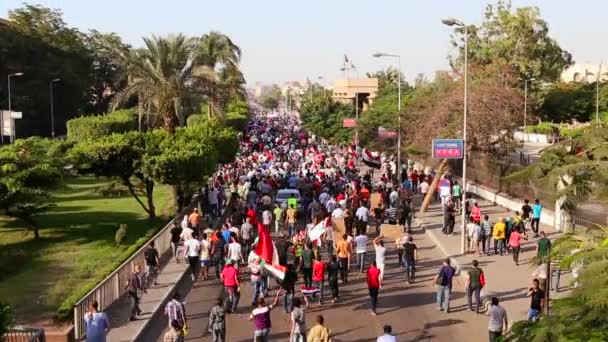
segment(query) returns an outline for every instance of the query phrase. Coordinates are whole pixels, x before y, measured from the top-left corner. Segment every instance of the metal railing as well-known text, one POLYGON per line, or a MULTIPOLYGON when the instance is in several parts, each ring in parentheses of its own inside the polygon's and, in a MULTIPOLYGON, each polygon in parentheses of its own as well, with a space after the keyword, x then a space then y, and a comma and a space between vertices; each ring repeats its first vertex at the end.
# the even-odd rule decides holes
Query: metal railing
POLYGON ((171 252, 171 235, 170 231, 173 223, 176 222, 179 224, 179 219, 187 212, 197 205, 198 199, 196 195, 189 206, 183 209, 181 213, 168 222, 160 231, 144 244, 130 257, 125 261, 94 288, 74 304, 74 333, 77 341, 81 339, 85 336, 85 326, 84 317, 90 304, 97 300, 100 310, 104 310, 119 299, 126 294, 127 290, 124 285, 137 264, 144 269, 145 265, 144 252, 150 242, 154 242, 155 246, 161 257, 171 252))
POLYGON ((10 329, 3 337, 5 342, 46 342, 44 330, 39 328, 34 328, 18 326, 10 329))

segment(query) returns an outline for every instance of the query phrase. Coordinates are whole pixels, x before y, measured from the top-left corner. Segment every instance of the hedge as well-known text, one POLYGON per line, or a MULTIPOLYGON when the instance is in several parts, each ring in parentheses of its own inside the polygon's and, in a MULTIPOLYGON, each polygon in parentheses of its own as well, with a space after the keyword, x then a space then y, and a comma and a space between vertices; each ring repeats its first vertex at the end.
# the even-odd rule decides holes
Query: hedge
POLYGON ((542 122, 538 124, 533 126, 528 126, 525 128, 525 132, 528 133, 532 133, 549 135, 553 133, 555 129, 559 127, 558 125, 551 123, 546 122, 542 122))
POLYGON ((74 141, 78 141, 101 137, 115 133, 122 133, 134 130, 136 129, 136 122, 135 109, 126 109, 109 113, 109 114, 98 116, 83 116, 78 118, 72 119, 67 122, 67 134, 68 140, 74 141))
POLYGON ((239 113, 237 113, 229 112, 228 114, 227 112, 225 119, 227 127, 231 127, 238 131, 244 131, 247 126, 249 119, 248 117, 239 113))
POLYGON ((208 120, 207 117, 207 115, 201 114, 192 114, 188 116, 187 121, 187 126, 192 126, 196 125, 201 124, 208 120))

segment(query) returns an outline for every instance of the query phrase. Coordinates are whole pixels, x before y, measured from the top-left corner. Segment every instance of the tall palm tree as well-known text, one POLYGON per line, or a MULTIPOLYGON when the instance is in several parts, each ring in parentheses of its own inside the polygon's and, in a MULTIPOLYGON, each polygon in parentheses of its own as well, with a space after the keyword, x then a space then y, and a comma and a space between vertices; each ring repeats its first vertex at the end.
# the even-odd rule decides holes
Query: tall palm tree
MULTIPOLYGON (((378 82, 379 88, 392 87, 397 87, 399 80, 399 75, 400 71, 392 67, 388 67, 387 69, 374 72, 375 73, 366 73, 367 78, 378 78, 378 82)), ((401 81, 404 82, 404 77, 401 77, 401 81)))
POLYGON ((179 112, 179 108, 181 101, 192 93, 192 87, 195 78, 199 75, 192 72, 195 60, 195 50, 197 41, 179 34, 175 36, 143 38, 145 44, 145 48, 129 52, 121 55, 127 66, 129 81, 125 89, 116 96, 116 102, 126 101, 130 96, 138 96, 140 102, 162 117, 163 126, 169 132, 173 132, 178 118, 181 125, 185 122, 179 112))
POLYGON ((208 112, 210 116, 214 115, 215 109, 220 101, 220 96, 222 85, 227 85, 230 91, 237 90, 236 84, 242 81, 241 85, 244 84, 244 78, 238 67, 241 56, 241 49, 226 35, 216 31, 211 31, 200 38, 198 44, 196 58, 196 72, 204 73, 208 76, 203 83, 208 100, 208 112))

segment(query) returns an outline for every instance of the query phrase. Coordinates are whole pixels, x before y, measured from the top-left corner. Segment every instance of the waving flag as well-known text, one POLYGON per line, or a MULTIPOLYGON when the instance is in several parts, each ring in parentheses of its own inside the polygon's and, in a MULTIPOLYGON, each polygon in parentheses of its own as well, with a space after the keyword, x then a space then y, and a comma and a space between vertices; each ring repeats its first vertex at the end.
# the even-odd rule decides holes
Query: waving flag
POLYGON ((255 248, 254 253, 259 257, 261 261, 264 261, 264 268, 270 273, 274 276, 281 280, 283 279, 285 274, 286 268, 280 265, 279 264, 279 259, 277 251, 273 241, 268 230, 266 230, 262 224, 258 223, 258 242, 255 248))
POLYGON ((367 166, 379 169, 381 167, 380 154, 377 152, 372 152, 370 151, 366 148, 364 148, 362 152, 362 159, 363 161, 367 166))

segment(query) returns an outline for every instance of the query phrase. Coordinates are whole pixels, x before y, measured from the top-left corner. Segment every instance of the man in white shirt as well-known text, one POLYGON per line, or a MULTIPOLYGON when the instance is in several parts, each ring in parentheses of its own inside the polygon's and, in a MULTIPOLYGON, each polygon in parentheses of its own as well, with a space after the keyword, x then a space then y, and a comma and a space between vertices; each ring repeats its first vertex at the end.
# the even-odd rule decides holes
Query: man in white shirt
POLYGON ((231 242, 228 246, 228 259, 231 259, 234 263, 235 267, 238 269, 240 263, 243 258, 241 250, 241 244, 237 242, 235 238, 231 238, 231 242))
POLYGON ((192 239, 194 231, 186 225, 187 226, 182 225, 182 231, 180 235, 180 237, 182 241, 186 241, 192 239))
POLYGON ((363 273, 364 271, 365 256, 366 256, 368 238, 363 231, 359 231, 359 233, 354 239, 356 247, 355 248, 356 253, 360 272, 363 273))
POLYGON ((200 264, 201 268, 200 275, 203 280, 209 279, 208 270, 211 262, 210 257, 210 253, 211 243, 207 238, 207 234, 203 234, 200 243, 200 264))
POLYGON ((339 204, 333 211, 332 214, 332 218, 339 218, 343 217, 344 213, 344 211, 339 204))
POLYGON ((427 181, 424 181, 420 184, 419 189, 420 187, 420 192, 423 196, 427 194, 429 190, 429 183, 428 185, 427 181))
POLYGON ((197 278, 197 268, 200 263, 200 241, 191 237, 185 241, 186 255, 187 255, 191 273, 192 280, 195 281, 197 278))
POLYGON ((367 223, 369 220, 369 215, 370 213, 368 208, 363 204, 361 204, 361 205, 357 210, 355 214, 356 218, 363 222, 367 224, 367 223))
POLYGON ((383 327, 384 335, 378 337, 376 341, 379 342, 397 342, 396 336, 392 335, 392 328, 390 325, 386 325, 383 327))
POLYGON ((384 246, 383 239, 382 241, 383 235, 384 234, 381 234, 373 240, 373 246, 374 244, 376 262, 377 266, 380 270, 380 280, 383 280, 385 261, 386 248, 384 246))
POLYGON ((502 335, 504 325, 504 330, 508 330, 508 321, 507 314, 505 309, 499 305, 499 299, 496 297, 492 297, 491 300, 492 304, 488 312, 489 320, 488 328, 490 341, 497 341, 502 335))
POLYGON ((211 216, 214 217, 218 215, 218 201, 219 191, 214 187, 208 191, 208 200, 210 211, 211 216))

